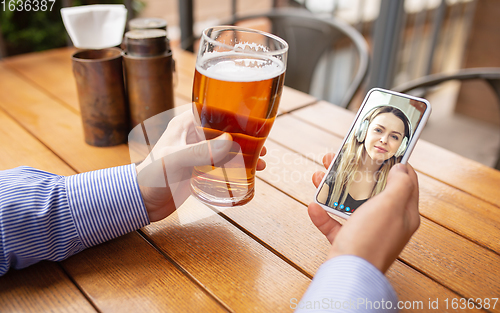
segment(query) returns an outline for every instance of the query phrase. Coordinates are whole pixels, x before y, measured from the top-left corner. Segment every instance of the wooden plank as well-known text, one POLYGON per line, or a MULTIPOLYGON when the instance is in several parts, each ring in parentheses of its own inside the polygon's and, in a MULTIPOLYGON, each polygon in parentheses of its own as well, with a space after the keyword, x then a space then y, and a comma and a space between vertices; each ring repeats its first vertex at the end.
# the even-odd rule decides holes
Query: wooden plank
POLYGON ((483 200, 500 207, 500 194, 499 190, 500 182, 500 171, 485 166, 479 163, 461 156, 425 141, 421 140, 416 146, 412 155, 410 161, 418 170, 447 184, 455 187, 483 200))
MULTIPOLYGON (((459 294, 469 297, 492 297, 500 290, 500 283, 491 277, 490 272, 500 273, 500 255, 477 245, 453 232, 447 230, 422 217, 422 227, 414 236, 410 244, 402 255, 402 260, 407 261, 406 259, 419 245, 428 251, 437 251, 433 254, 429 253, 427 255, 417 254, 411 260, 413 266, 419 270, 434 278, 444 285, 449 287, 459 294), (453 262, 453 269, 461 276, 450 278, 444 278, 451 273, 446 273, 446 266, 453 262), (476 282, 479 278, 486 283, 470 284, 459 284, 460 280, 476 282), (432 265, 436 261, 435 254, 442 258, 443 265, 432 265), (462 247, 467 247, 467 253, 461 255, 462 247), (446 285, 449 279, 450 286, 446 285)), ((300 179, 292 183, 281 180, 274 180, 273 185, 291 195, 303 203, 311 202, 314 193, 311 189, 312 184, 305 179, 300 179), (310 189, 309 196, 304 190, 310 189)), ((289 156, 290 162, 278 164, 271 164, 271 166, 280 166, 285 169, 278 170, 290 172, 297 168, 294 164, 295 160, 303 158, 300 154, 292 158, 293 152, 286 152, 289 156)), ((432 202, 420 203, 424 210, 439 208, 441 199, 434 197, 432 202), (432 208, 424 208, 431 204, 432 208)), ((299 170, 302 172, 313 172, 317 165, 309 163, 299 170)), ((258 177, 263 177, 270 174, 261 173, 258 177)), ((498 238, 499 232, 492 235, 498 238)), ((277 149, 271 145, 270 150, 277 149)), ((476 238, 476 234, 472 234, 472 238, 476 238)), ((295 150, 302 150, 296 146, 295 150)), ((273 169, 268 168, 270 173, 273 169)), ((277 122, 279 126, 280 117, 277 122)), ((474 205, 473 202, 467 205, 474 205)))
MULTIPOLYGON (((87 250, 63 263, 73 278, 101 312, 138 312, 144 307, 153 312, 185 312, 206 309, 211 312, 225 311, 219 304, 169 262, 135 232, 111 243, 87 250), (132 263, 132 271, 124 271, 128 264, 124 259, 132 263), (134 284, 124 292, 123 286, 134 284), (130 300, 124 302, 120 293, 124 293, 123 298, 130 300), (143 302, 148 296, 150 301, 143 302), (135 263, 142 265, 136 268, 135 263)), ((56 263, 43 262, 37 265, 18 271, 11 271, 0 279, 0 307, 7 312, 93 312, 92 306, 56 263)), ((75 174, 72 170, 48 149, 0 111, 0 143, 3 147, 0 159, 1 164, 7 168, 11 168, 17 165, 29 165, 66 175, 75 174)))
MULTIPOLYGON (((481 199, 500 207, 500 192, 498 192, 498 186, 500 186, 500 171, 488 167, 427 142, 423 140, 419 140, 410 159, 410 163, 419 171, 475 196, 481 199)), ((292 113, 293 115, 318 127, 341 137, 345 136, 354 118, 354 113, 343 109, 325 102, 321 102, 292 113), (331 122, 335 119, 335 123, 331 122)))
POLYGON ((173 57, 175 61, 175 72, 174 76, 177 77, 173 80, 175 81, 174 88, 176 96, 185 100, 191 102, 192 96, 192 91, 195 69, 196 57, 193 53, 185 51, 178 48, 173 50, 173 57))
POLYGON ((76 111, 79 111, 79 107, 76 87, 76 83, 73 77, 71 55, 78 50, 72 47, 63 48, 31 53, 7 58, 3 59, 3 63, 7 65, 25 77, 35 85, 46 91, 53 98, 58 100, 67 105, 76 111))
POLYGON ((20 166, 29 166, 60 175, 71 175, 75 173, 70 167, 17 123, 5 114, 3 110, 0 110, 0 147, 2 147, 0 157, 0 170, 8 169, 20 166))
POLYGON ((86 250, 64 261, 62 265, 101 312, 221 312, 227 312, 217 301, 197 284, 187 277, 174 265, 144 240, 136 231, 119 238, 86 250))
MULTIPOLYGON (((279 117, 273 126, 268 138, 273 141, 303 155, 309 159, 315 161, 319 164, 322 164, 322 159, 325 154, 330 153, 336 153, 342 142, 342 138, 334 134, 328 133, 323 130, 316 127, 297 118, 293 115, 287 114, 279 117)), ((281 162, 287 162, 285 158, 281 162)), ((278 160, 269 160, 270 161, 275 162, 278 160)))
POLYGON ((183 50, 179 48, 174 48, 172 52, 175 61, 174 84, 174 93, 177 98, 182 99, 186 102, 191 102, 192 96, 192 90, 195 68, 196 57, 193 53, 183 50))
MULTIPOLYGON (((293 190, 292 193, 293 195, 293 190)), ((180 255, 179 257, 181 257, 180 255)), ((310 184, 310 183, 309 182, 309 184, 310 184)), ((493 287, 494 287, 494 286, 493 285, 493 287)))
MULTIPOLYGON (((330 244, 309 219, 305 205, 298 202, 283 193, 276 192, 274 187, 257 178, 256 185, 256 195, 252 201, 245 206, 227 209, 222 212, 223 216, 236 223, 263 242, 283 258, 294 264, 312 276, 325 259, 330 248, 330 244)), ((397 260, 388 272, 387 276, 397 293, 400 301, 423 301, 427 305, 428 299, 436 296, 452 298, 456 298, 460 296, 397 260)), ((312 188, 300 183, 285 181, 286 176, 280 176, 286 186, 291 186, 286 192, 295 194, 303 189, 315 191, 310 181, 306 181, 312 188)), ((259 176, 266 176, 265 172, 274 172, 275 165, 268 161, 268 168, 264 171, 259 173, 259 176)), ((272 142, 267 148, 272 150, 280 148, 272 142)), ((294 160, 291 153, 283 149, 289 160, 294 160)), ((276 150, 275 157, 281 157, 276 150)), ((299 167, 298 171, 302 172, 303 168, 299 167)))
MULTIPOLYGON (((498 279, 500 271, 500 256, 492 251, 482 248, 470 241, 466 240, 452 232, 444 229, 438 225, 423 218, 420 227, 400 256, 408 264, 425 273, 430 277, 466 298, 480 299, 489 298, 498 298, 500 294, 500 283, 498 279)), ((500 307, 498 306, 490 312, 500 312, 500 307)))
MULTIPOLYGON (((14 70, 36 86, 47 93, 53 98, 67 105, 78 112, 80 111, 75 81, 72 70, 72 63, 71 58, 76 49, 67 47, 65 48, 55 49, 42 52, 31 53, 4 59, 2 63, 14 70)), ((177 69, 182 72, 177 74, 177 80, 182 80, 178 89, 179 82, 174 87, 174 92, 177 96, 174 100, 176 105, 191 101, 192 78, 194 75, 194 66, 195 58, 193 54, 179 49, 173 52, 173 56, 176 61, 177 69), (192 67, 191 71, 186 69, 192 67)))
MULTIPOLYGON (((47 51, 28 54, 16 57, 7 58, 4 63, 21 74, 34 84, 48 93, 52 97, 68 105, 76 111, 80 111, 79 107, 76 86, 73 76, 72 69, 71 56, 76 50, 73 48, 62 48, 47 51)), ((194 54, 185 51, 181 49, 173 49, 173 57, 176 62, 176 67, 174 92, 177 97, 191 102, 192 87, 196 58, 194 54)), ((314 97, 285 86, 279 110, 280 113, 288 112, 317 101, 314 97)))
POLYGON ((172 53, 175 61, 176 67, 175 67, 177 72, 182 73, 188 76, 194 77, 195 68, 196 60, 196 54, 189 52, 178 47, 173 49, 172 53))
POLYGON ((174 106, 178 107, 189 103, 189 104, 191 103, 191 99, 187 99, 182 97, 183 96, 174 96, 174 106))
MULTIPOLYGON (((500 241, 493 234, 500 234, 500 210, 496 207, 471 195, 429 177, 430 176, 420 174, 420 211, 422 215, 447 228, 500 254, 500 241)), ((270 134, 270 139, 302 155, 295 162, 306 165, 311 159, 322 165, 322 156, 327 152, 337 152, 342 142, 341 138, 303 121, 293 114, 279 117, 276 122, 270 134)), ((281 159, 275 157, 275 152, 270 145, 268 162, 274 163, 281 162, 285 164, 291 164, 290 156, 285 153, 281 159)), ((263 173, 258 175, 267 175, 269 179, 275 179, 277 169, 273 169, 269 174, 263 173)), ((312 197, 308 200, 304 197, 300 197, 299 201, 312 201, 312 197)), ((283 174, 293 171, 285 168, 281 170, 283 174)), ((314 194, 311 186, 303 186, 312 189, 307 192, 314 194)), ((308 171, 307 167, 295 170, 308 171)), ((414 161, 419 157, 412 157, 412 165, 414 161)), ((308 177, 312 177, 312 173, 308 172, 308 177)), ((325 171, 323 167, 316 169, 325 171)), ((289 185, 282 188, 291 188, 289 185)))
POLYGON ((175 96, 186 100, 191 101, 192 97, 192 91, 194 76, 193 74, 189 75, 181 73, 177 73, 176 76, 176 82, 175 86, 174 91, 175 96))
MULTIPOLYGON (((139 312, 144 308, 153 312, 188 312, 202 309, 212 312, 226 311, 202 289, 177 269, 135 232, 124 237, 98 247, 89 249, 63 263, 69 273, 101 312, 139 312), (122 289, 128 284, 133 284, 130 288, 122 289), (130 265, 132 270, 124 271, 130 265)), ((95 312, 92 306, 56 263, 43 262, 22 270, 12 270, 0 279, 0 306, 4 312, 95 312)), ((0 144, 3 148, 0 160, 1 168, 10 168, 20 165, 29 165, 63 175, 72 175, 73 171, 47 148, 0 110, 0 144)))
POLYGON ((432 280, 424 276, 420 273, 402 262, 397 261, 393 263, 386 275, 391 283, 401 302, 401 307, 406 308, 401 312, 485 312, 485 310, 480 310, 477 306, 472 309, 466 308, 460 308, 461 304, 454 310, 452 304, 453 298, 458 300, 462 297, 432 280))
POLYGON ((12 270, 0 278, 0 308, 3 313, 13 312, 17 313, 26 312, 38 312, 42 313, 49 312, 97 312, 91 304, 65 274, 57 263, 49 262, 42 262, 21 270, 12 270))
POLYGON ((274 186, 286 194, 291 196, 305 205, 312 201, 316 189, 312 183, 312 176, 315 171, 322 170, 324 167, 315 162, 272 141, 268 140, 265 145, 268 152, 264 158, 267 164, 265 170, 257 173, 257 177, 274 186))
POLYGON ((130 160, 127 146, 123 144, 118 146, 101 148, 88 145, 84 142, 81 118, 73 111, 37 89, 0 63, 0 83, 3 89, 9 91, 0 93, 0 106, 15 120, 31 133, 36 135, 40 141, 77 171, 82 172, 114 166, 129 164, 130 160))
MULTIPOLYGON (((197 279, 210 292, 223 302, 227 307, 236 312, 287 312, 292 311, 290 307, 290 298, 300 299, 310 283, 310 279, 283 260, 199 202, 191 198, 177 212, 167 219, 150 225, 144 228, 144 232, 149 240, 197 279)), ((269 210, 280 209, 267 206, 269 210)))
POLYGON ((312 105, 296 111, 291 114, 319 128, 343 138, 347 135, 348 130, 354 119, 355 115, 354 113, 324 101, 320 101, 312 105))
POLYGON ((500 212, 499 208, 487 202, 480 200, 469 194, 451 187, 422 174, 419 174, 420 198, 420 213, 427 218, 471 240, 500 254, 500 212))
POLYGON ((292 111, 309 105, 317 101, 316 98, 308 94, 298 91, 286 86, 284 86, 283 92, 279 107, 279 114, 287 113, 292 111))

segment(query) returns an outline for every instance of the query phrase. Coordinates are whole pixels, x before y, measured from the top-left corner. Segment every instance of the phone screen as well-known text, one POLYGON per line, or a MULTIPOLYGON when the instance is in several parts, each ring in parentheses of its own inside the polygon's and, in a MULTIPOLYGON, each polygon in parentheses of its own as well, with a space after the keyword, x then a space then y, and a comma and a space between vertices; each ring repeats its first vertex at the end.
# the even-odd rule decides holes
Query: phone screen
POLYGON ((318 190, 316 201, 334 213, 344 213, 340 216, 351 215, 360 206, 370 198, 381 192, 385 187, 388 174, 392 166, 401 162, 406 162, 425 123, 430 113, 430 105, 426 100, 376 88, 369 91, 359 111, 356 119, 349 133, 346 137, 330 168, 318 190))

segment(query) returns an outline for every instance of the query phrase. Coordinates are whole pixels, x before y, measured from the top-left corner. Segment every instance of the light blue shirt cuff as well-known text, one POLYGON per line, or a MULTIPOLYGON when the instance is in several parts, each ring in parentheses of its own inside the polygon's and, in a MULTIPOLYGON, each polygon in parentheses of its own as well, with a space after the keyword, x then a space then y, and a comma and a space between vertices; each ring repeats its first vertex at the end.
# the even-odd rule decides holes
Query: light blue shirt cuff
POLYGON ((140 228, 150 223, 148 215, 138 185, 135 164, 88 172, 67 177, 66 182, 67 195, 76 228, 80 238, 85 247, 93 246, 125 234, 140 228))
POLYGON ((322 265, 317 272, 311 284, 299 303, 291 301, 291 308, 296 309, 295 313, 330 312, 397 312, 398 299, 394 290, 384 275, 370 263, 362 258, 351 255, 344 255, 329 260, 322 265))

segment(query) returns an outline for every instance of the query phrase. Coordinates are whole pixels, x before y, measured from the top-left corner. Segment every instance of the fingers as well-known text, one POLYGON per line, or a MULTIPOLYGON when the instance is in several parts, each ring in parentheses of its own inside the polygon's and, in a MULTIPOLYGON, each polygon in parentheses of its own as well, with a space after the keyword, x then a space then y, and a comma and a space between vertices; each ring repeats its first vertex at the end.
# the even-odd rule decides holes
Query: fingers
POLYGON ((335 153, 326 153, 322 160, 324 166, 327 170, 328 169, 335 156, 335 153))
POLYGON ((267 148, 264 146, 263 146, 260 153, 260 156, 265 156, 267 153, 267 148))
POLYGON ((414 194, 414 191, 416 188, 418 193, 418 184, 416 175, 412 168, 407 167, 405 164, 395 164, 391 169, 388 176, 386 190, 389 190, 402 200, 407 199, 414 194))
MULTIPOLYGON (((214 164, 224 159, 228 153, 231 148, 236 144, 239 149, 239 145, 238 145, 232 141, 232 136, 228 133, 224 133, 212 140, 208 140, 209 146, 209 154, 211 158, 211 163, 207 163, 210 164, 214 164)), ((204 163, 201 165, 208 164, 204 163)))
POLYGON ((403 167, 403 171, 407 173, 408 177, 411 182, 411 186, 413 187, 413 192, 411 196, 411 197, 415 197, 416 196, 418 202, 418 195, 419 191, 418 182, 418 177, 412 166, 409 164, 398 164, 394 166, 399 166, 394 170, 399 170, 403 167))
MULTIPOLYGON (((314 184, 316 188, 319 186, 325 175, 325 173, 320 171, 316 172, 315 172, 312 177, 313 184, 314 184)), ((326 168, 328 168, 332 161, 335 156, 335 154, 333 153, 329 153, 325 154, 322 160, 325 167, 326 168)))
POLYGON ((418 177, 415 171, 411 165, 410 164, 406 164, 407 169, 408 173, 409 176, 412 181, 413 183, 414 181, 414 186, 416 187, 414 191, 414 195, 413 195, 414 197, 416 193, 417 199, 418 199, 419 188, 418 183, 418 177))
POLYGON ((418 187, 418 179, 416 173, 410 165, 400 164, 396 164, 391 170, 387 179, 387 185, 383 193, 383 197, 387 203, 387 207, 391 207, 397 209, 400 213, 408 215, 411 229, 415 231, 418 227, 420 223, 420 217, 418 209, 418 196, 419 192, 418 187))
POLYGON ((341 224, 329 216, 327 212, 320 207, 317 203, 311 203, 308 207, 308 212, 312 222, 327 238, 332 244, 335 238, 335 237, 341 228, 341 224))
POLYGON ((205 165, 209 165, 222 161, 232 147, 232 137, 227 133, 225 133, 214 139, 190 145, 183 147, 175 152, 165 155, 167 162, 166 166, 173 169, 177 167, 185 167, 205 165))
MULTIPOLYGON (((313 174, 312 179, 313 183, 315 186, 317 188, 321 182, 326 173, 319 171, 313 174)), ((322 160, 323 164, 327 170, 335 156, 335 154, 333 153, 328 153, 324 155, 322 160)))
POLYGON ((257 171, 261 171, 265 169, 266 167, 266 163, 263 159, 259 159, 257 163, 256 171, 257 169, 257 171))
MULTIPOLYGON (((257 163, 256 169, 257 171, 261 171, 265 169, 266 168, 266 164, 265 160, 259 158, 258 162, 257 163)), ((266 155, 267 154, 267 150, 265 146, 263 146, 260 153, 260 157, 262 157, 266 155)))
POLYGON ((167 129, 162 136, 163 140, 160 139, 159 143, 165 144, 172 141, 173 139, 177 139, 182 136, 185 131, 191 129, 194 121, 192 112, 189 110, 175 116, 168 124, 167 129))
MULTIPOLYGON (((395 164, 391 169, 387 178, 387 184, 384 193, 385 193, 384 198, 387 198, 394 202, 403 203, 407 203, 408 199, 412 193, 415 185, 408 174, 408 168, 403 164, 395 164)), ((403 207, 402 205, 397 207, 403 207)))
POLYGON ((314 184, 316 188, 318 187, 322 180, 325 175, 325 173, 323 172, 317 171, 319 172, 315 172, 312 177, 313 184, 314 184))
POLYGON ((410 164, 406 164, 407 169, 409 177, 413 184, 413 191, 411 195, 410 194, 409 204, 408 208, 411 221, 410 221, 414 228, 414 230, 418 229, 420 223, 419 202, 419 191, 418 178, 416 173, 413 168, 410 164))

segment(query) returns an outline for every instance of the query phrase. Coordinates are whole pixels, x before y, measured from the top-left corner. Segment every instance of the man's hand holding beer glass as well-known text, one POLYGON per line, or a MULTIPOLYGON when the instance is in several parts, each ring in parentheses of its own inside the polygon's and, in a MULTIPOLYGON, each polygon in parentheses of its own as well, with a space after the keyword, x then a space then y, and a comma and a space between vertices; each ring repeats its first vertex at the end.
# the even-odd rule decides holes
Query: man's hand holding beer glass
MULTIPOLYGON (((197 135, 196 129, 197 125, 193 113, 189 110, 177 116, 170 121, 167 128, 144 161, 136 167, 138 178, 139 186, 151 222, 158 221, 173 213, 190 196, 190 181, 194 166, 201 166, 220 163, 227 157, 233 143, 231 135, 224 133, 211 141, 197 135)), ((258 157, 256 170, 263 170, 266 166, 266 162, 258 157)), ((266 153, 266 149, 264 146, 258 154, 263 157, 266 153)))
POLYGON ((207 165, 195 167, 191 181, 191 190, 193 195, 203 202, 218 206, 232 206, 245 204, 253 198, 255 173, 260 153, 276 117, 283 87, 287 58, 288 44, 280 38, 260 31, 228 26, 207 28, 202 34, 197 60, 193 89, 193 110, 199 135, 209 139, 218 138, 223 133, 228 133, 233 141, 227 157, 217 164, 212 162, 207 165))

